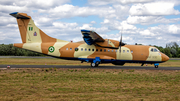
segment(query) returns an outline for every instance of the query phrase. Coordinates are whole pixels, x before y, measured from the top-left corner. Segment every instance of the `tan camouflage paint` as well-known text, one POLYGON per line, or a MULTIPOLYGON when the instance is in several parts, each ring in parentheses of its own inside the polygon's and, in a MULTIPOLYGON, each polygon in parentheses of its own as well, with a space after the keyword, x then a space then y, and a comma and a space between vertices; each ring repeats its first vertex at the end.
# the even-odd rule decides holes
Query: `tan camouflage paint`
MULTIPOLYGON (((97 57, 100 57, 100 59, 105 59, 116 60, 114 59, 121 60, 127 60, 146 61, 167 61, 169 58, 165 55, 163 53, 157 52, 150 52, 151 48, 156 48, 151 46, 130 45, 126 45, 121 47, 121 51, 120 53, 120 49, 116 49, 104 48, 93 45, 86 45, 88 44, 82 42, 80 43, 75 43, 61 40, 50 37, 47 35, 37 27, 36 26, 31 18, 31 17, 26 14, 22 13, 18 13, 31 19, 17 19, 17 21, 19 28, 22 40, 22 43, 14 44, 15 47, 23 48, 45 54, 58 57, 73 58, 89 58, 93 59, 97 57), (33 27, 33 29, 29 31, 29 27, 33 27), (77 51, 75 51, 75 47, 76 48, 80 49, 77 51), (34 36, 35 31, 37 35, 34 36), (91 50, 94 49, 94 51, 91 50), (98 49, 98 51, 95 50, 98 49), (86 51, 84 50, 87 49, 86 51)), ((96 42, 98 45, 106 47, 118 47, 119 43, 118 41, 105 39, 105 41, 103 42, 96 42)))

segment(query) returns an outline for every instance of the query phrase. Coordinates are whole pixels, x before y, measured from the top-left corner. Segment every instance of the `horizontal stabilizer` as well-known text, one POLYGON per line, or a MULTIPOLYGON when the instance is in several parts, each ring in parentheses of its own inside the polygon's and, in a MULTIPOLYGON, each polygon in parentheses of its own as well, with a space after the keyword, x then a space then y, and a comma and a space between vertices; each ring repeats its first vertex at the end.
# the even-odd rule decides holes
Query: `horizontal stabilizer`
POLYGON ((10 13, 10 15, 18 19, 31 19, 31 17, 24 13, 23 13, 13 12, 15 13, 10 13))

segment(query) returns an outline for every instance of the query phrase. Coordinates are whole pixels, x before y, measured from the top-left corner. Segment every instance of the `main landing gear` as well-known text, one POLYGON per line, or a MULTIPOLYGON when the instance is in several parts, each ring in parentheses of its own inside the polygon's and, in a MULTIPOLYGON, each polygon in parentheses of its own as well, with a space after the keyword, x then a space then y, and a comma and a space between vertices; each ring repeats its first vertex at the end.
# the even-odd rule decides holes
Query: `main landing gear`
POLYGON ((93 61, 91 64, 91 67, 98 67, 99 63, 99 62, 94 63, 93 61))
POLYGON ((96 57, 93 61, 92 63, 91 61, 91 67, 98 67, 98 66, 100 63, 101 62, 100 57, 96 57))

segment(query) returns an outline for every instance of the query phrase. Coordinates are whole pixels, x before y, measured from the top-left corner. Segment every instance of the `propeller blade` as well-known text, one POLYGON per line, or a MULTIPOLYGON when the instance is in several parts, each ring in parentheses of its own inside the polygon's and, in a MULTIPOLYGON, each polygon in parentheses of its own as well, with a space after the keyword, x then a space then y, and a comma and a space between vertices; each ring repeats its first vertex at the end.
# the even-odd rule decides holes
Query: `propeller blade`
POLYGON ((121 53, 121 49, 122 41, 122 34, 123 28, 122 28, 120 41, 119 43, 120 51, 121 53))

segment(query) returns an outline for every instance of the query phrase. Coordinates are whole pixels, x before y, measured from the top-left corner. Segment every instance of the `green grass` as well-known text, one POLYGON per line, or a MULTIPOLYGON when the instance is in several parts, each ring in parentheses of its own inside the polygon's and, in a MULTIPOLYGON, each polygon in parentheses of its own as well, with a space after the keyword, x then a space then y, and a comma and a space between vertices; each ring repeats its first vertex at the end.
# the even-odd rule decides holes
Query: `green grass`
POLYGON ((138 101, 152 101, 157 100, 162 101, 166 101, 180 100, 180 71, 173 71, 151 70, 130 70, 108 69, 68 69, 46 68, 39 69, 16 69, 0 70, 0 100, 5 101, 9 101, 26 100, 30 101, 35 100, 59 100, 104 100, 123 100, 127 101, 131 100, 138 101))

